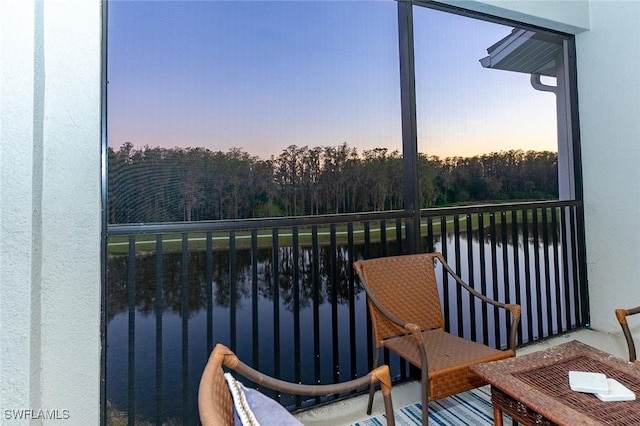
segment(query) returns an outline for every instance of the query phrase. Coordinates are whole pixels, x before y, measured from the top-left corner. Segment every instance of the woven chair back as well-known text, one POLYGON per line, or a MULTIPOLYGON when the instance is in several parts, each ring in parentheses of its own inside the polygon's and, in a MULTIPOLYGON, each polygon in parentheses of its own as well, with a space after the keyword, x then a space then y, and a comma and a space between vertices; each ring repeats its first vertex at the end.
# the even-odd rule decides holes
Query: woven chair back
POLYGON ((375 340, 378 346, 382 340, 403 334, 407 331, 395 325, 382 314, 371 301, 371 297, 375 298, 378 302, 389 314, 407 323, 412 323, 417 325, 423 330, 443 328, 444 324, 434 266, 435 254, 424 254, 395 256, 356 261, 354 266, 367 293, 375 340))
POLYGON ((226 381, 224 377, 224 371, 222 366, 227 356, 236 357, 233 353, 225 347, 221 345, 217 345, 211 354, 202 376, 198 397, 201 420, 203 424, 225 426, 230 426, 234 424, 233 407, 233 400, 226 381))

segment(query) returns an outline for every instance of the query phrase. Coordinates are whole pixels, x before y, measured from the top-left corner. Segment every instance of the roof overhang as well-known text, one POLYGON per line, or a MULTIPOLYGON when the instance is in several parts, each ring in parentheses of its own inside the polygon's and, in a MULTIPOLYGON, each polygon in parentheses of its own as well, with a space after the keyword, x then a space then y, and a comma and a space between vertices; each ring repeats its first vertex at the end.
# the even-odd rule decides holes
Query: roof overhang
POLYGON ((482 66, 487 68, 531 74, 538 74, 551 77, 556 77, 556 59, 562 51, 562 38, 551 34, 520 29, 513 29, 511 34, 496 43, 487 49, 489 55, 479 60, 482 66))

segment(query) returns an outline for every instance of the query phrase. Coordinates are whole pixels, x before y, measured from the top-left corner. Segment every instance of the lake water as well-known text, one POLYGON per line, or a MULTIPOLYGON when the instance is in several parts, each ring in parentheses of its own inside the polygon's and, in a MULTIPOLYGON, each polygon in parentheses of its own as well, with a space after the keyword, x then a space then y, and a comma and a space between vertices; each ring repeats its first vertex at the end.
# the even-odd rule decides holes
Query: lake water
MULTIPOLYGON (((126 256, 112 257, 108 264, 107 398, 114 408, 126 412, 130 398, 134 394, 135 414, 141 418, 154 420, 158 411, 162 420, 175 419, 177 423, 197 424, 197 389, 201 373, 209 354, 208 339, 228 345, 234 340, 236 354, 250 366, 254 362, 254 324, 257 324, 257 349, 260 371, 273 376, 278 368, 283 380, 295 380, 296 355, 295 340, 299 340, 299 371, 301 383, 314 383, 318 364, 322 383, 347 379, 354 372, 359 376, 367 373, 368 341, 365 295, 358 281, 349 281, 349 255, 344 247, 332 254, 329 247, 320 247, 318 265, 319 281, 313 281, 312 251, 301 248, 299 287, 297 292, 291 272, 294 266, 291 247, 284 247, 279 250, 279 293, 275 296, 271 285, 274 275, 271 249, 260 250, 257 271, 257 303, 253 303, 253 286, 250 250, 238 250, 235 265, 236 286, 232 294, 229 284, 229 257, 227 251, 215 251, 213 260, 211 307, 211 337, 207 329, 208 322, 206 257, 203 251, 190 252, 188 258, 188 294, 183 293, 183 258, 181 253, 164 253, 162 260, 162 310, 158 313, 156 295, 157 262, 154 254, 142 254, 136 257, 135 316, 129 316, 128 261, 126 256), (129 344, 135 345, 133 379, 129 379, 129 344), (315 350, 314 333, 317 329, 320 346, 315 350), (279 351, 274 350, 274 342, 279 340, 279 351), (232 299, 236 301, 234 310, 229 309, 232 299), (337 287, 332 286, 332 273, 337 287), (130 324, 135 332, 129 334, 130 324)), ((518 239, 518 281, 514 276, 514 265, 507 265, 509 272, 508 287, 499 287, 497 298, 503 301, 507 290, 513 302, 517 290, 523 295, 522 330, 531 330, 533 339, 556 332, 558 327, 571 327, 563 320, 565 312, 556 312, 557 303, 564 305, 565 288, 551 273, 536 271, 534 252, 539 249, 538 266, 547 250, 550 272, 554 270, 554 248, 530 241, 524 247, 521 234, 518 239), (550 320, 542 323, 531 319, 533 311, 550 312, 550 320), (535 287, 534 279, 548 287, 535 287), (525 268, 525 250, 530 264, 525 268), (529 294, 529 307, 524 299, 529 294)), ((513 244, 492 244, 487 238, 480 243, 476 232, 472 238, 473 276, 468 277, 468 240, 448 234, 446 241, 447 258, 451 261, 458 245, 462 277, 475 283, 476 289, 486 282, 488 294, 493 294, 493 268, 487 267, 483 274, 479 267, 482 261, 489 262, 491 250, 495 251, 497 282, 504 283, 503 258, 514 259, 513 244)), ((491 313, 486 318, 479 309, 474 318, 468 318, 469 302, 465 297, 453 306, 448 321, 452 330, 461 327, 467 337, 474 329, 481 336, 483 322, 493 331, 495 321, 491 313), (458 309, 467 313, 463 324, 457 324, 458 309)), ((354 249, 354 260, 363 257, 364 247, 358 244, 354 249)), ((371 258, 379 254, 382 248, 375 244, 370 247, 371 258)), ((454 302, 456 297, 454 290, 442 290, 454 302)), ((393 374, 399 374, 399 364, 392 359, 393 374)), ((294 404, 292 398, 284 395, 282 402, 286 405, 294 404)), ((510 234, 507 239, 497 235, 496 241, 513 241, 510 234)), ((443 250, 441 240, 436 240, 435 250, 443 250)), ((507 333, 502 331, 498 338, 505 342, 507 333)), ((388 247, 390 255, 396 251, 391 242, 388 247)))

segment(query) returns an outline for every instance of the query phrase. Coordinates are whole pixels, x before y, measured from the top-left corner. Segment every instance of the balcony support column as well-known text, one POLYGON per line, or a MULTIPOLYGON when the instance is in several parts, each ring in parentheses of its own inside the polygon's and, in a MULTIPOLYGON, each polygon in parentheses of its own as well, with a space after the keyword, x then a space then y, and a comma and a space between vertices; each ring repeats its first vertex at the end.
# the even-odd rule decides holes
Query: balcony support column
POLYGON ((420 212, 417 169, 417 158, 418 154, 417 139, 416 97, 413 26, 412 1, 402 0, 397 2, 398 8, 399 52, 400 68, 402 127, 403 153, 403 189, 404 209, 412 214, 406 221, 406 253, 420 253, 420 212))

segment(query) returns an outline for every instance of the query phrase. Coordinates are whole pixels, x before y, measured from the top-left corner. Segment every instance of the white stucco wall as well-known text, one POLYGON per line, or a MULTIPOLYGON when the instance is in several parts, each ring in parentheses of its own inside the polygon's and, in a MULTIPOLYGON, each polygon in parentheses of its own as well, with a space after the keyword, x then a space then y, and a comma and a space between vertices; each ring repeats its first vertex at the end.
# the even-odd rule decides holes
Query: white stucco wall
POLYGON ((0 367, 0 424, 60 424, 99 425, 100 401, 100 233, 101 229, 100 180, 100 114, 101 4, 93 0, 49 0, 45 1, 1 0, 0 5, 0 367), (16 420, 14 416, 39 417, 38 410, 45 410, 59 420, 16 420))
POLYGON ((31 284, 33 280, 32 255, 38 242, 32 240, 35 226, 33 215, 34 207, 31 195, 33 183, 33 151, 34 135, 33 122, 34 66, 33 61, 34 31, 33 4, 10 4, 2 2, 0 6, 0 236, 0 411, 0 423, 4 418, 4 409, 29 406, 32 395, 37 399, 37 392, 31 392, 32 350, 31 329, 33 304, 37 304, 37 297, 32 301, 31 284), (13 14, 6 10, 13 6, 13 14), (20 36, 28 33, 31 37, 20 36))
POLYGON ((590 3, 591 31, 579 34, 576 39, 583 167, 587 249, 592 326, 605 331, 620 332, 613 312, 616 307, 640 306, 640 281, 636 267, 640 262, 640 228, 637 224, 640 201, 640 39, 637 26, 640 21, 640 1, 594 1, 590 3))

